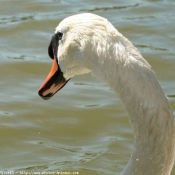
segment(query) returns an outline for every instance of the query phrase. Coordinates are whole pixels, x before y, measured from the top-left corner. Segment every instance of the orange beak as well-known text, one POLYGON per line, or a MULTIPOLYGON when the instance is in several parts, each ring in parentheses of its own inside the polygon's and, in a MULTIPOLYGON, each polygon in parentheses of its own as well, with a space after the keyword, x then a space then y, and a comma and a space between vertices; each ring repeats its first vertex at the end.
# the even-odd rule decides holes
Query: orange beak
POLYGON ((57 62, 57 60, 55 56, 54 54, 54 56, 53 63, 49 74, 48 75, 46 79, 39 89, 38 93, 44 100, 45 98, 45 100, 50 98, 65 85, 68 81, 67 82, 63 76, 63 73, 62 73, 60 68, 57 62))

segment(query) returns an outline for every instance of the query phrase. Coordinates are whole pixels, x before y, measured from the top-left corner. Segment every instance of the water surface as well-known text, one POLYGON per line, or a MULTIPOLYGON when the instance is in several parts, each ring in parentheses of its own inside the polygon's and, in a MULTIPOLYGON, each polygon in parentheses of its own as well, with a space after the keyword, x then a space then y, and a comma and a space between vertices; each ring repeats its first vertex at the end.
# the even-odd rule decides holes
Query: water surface
MULTIPOLYGON (((117 97, 106 85, 90 75, 79 76, 73 79, 58 93, 53 98, 48 101, 42 100, 37 94, 37 90, 44 80, 51 67, 51 60, 47 54, 47 48, 55 28, 63 18, 74 14, 88 12, 97 14, 106 18, 125 36, 137 47, 144 57, 152 66, 166 94, 171 95, 175 94, 175 28, 175 2, 172 0, 135 0, 131 1, 113 0, 88 0, 90 1, 80 0, 52 0, 27 0, 19 1, 1 0, 0 6, 0 90, 0 159, 0 170, 17 171, 23 170, 48 171, 56 172, 61 171, 77 171, 83 175, 97 175, 106 174, 110 175, 119 174, 124 168, 127 163, 132 151, 133 143, 133 133, 130 126, 128 118, 123 106, 117 97)), ((168 98, 173 111, 175 114, 175 98, 168 98)), ((171 174, 175 175, 175 168, 171 174)))

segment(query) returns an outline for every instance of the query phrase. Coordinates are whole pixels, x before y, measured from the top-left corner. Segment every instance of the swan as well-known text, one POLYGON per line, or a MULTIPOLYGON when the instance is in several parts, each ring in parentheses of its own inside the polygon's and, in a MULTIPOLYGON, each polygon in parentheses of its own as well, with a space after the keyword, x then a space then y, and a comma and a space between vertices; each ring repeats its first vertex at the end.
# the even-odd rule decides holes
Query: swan
POLYGON ((52 37, 48 50, 49 57, 54 60, 49 74, 44 82, 39 89, 38 94, 44 99, 48 99, 51 97, 58 91, 74 76, 91 72, 95 76, 106 83, 118 96, 124 105, 129 116, 130 122, 132 126, 134 134, 134 144, 132 154, 128 163, 125 168, 121 173, 121 175, 170 175, 173 166, 175 154, 175 124, 172 112, 168 101, 158 81, 154 72, 149 64, 142 56, 137 49, 133 46, 131 42, 115 29, 113 25, 106 19, 97 15, 88 13, 84 13, 71 16, 64 19, 56 28, 55 33, 52 37))

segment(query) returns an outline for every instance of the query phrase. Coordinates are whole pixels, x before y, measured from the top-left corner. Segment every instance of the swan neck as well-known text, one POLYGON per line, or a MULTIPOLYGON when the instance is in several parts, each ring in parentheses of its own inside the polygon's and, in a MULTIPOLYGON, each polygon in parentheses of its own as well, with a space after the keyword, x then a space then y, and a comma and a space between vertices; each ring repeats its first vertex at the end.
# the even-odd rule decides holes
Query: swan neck
POLYGON ((173 116, 167 99, 155 75, 150 66, 134 48, 130 53, 126 52, 127 48, 125 48, 125 52, 120 55, 117 48, 113 55, 109 57, 101 58, 98 61, 100 65, 101 69, 92 68, 92 72, 99 78, 108 84, 117 94, 123 103, 129 115, 134 134, 134 146, 131 158, 122 174, 123 175, 140 175, 144 172, 148 172, 145 174, 154 175, 169 175, 171 171, 173 165, 175 152, 174 146, 175 142, 175 128, 173 116))

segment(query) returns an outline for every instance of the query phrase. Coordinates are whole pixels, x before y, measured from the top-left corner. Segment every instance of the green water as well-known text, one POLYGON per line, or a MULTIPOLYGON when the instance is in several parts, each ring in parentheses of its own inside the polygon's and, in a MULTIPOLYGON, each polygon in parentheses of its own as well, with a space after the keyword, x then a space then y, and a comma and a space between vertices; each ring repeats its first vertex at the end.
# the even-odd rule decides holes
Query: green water
MULTIPOLYGON (((55 28, 61 20, 68 16, 79 13, 88 12, 97 14, 106 18, 125 36, 137 47, 144 57, 152 66, 167 96, 175 94, 175 3, 173 0, 135 0, 131 1, 113 0, 93 0, 87 1, 73 0, 75 1, 67 0, 63 1, 59 0, 24 0, 18 1, 2 0, 0 3, 0 149, 0 171, 11 171, 19 174, 27 171, 54 172, 65 171, 78 172, 82 175, 112 175, 119 174, 125 167, 131 154, 133 143, 133 134, 124 108, 117 96, 105 85, 90 75, 79 76, 73 79, 58 93, 49 101, 45 101, 40 98, 37 93, 38 89, 43 82, 51 66, 51 60, 48 56, 47 49, 50 39, 54 32, 55 28)), ((173 111, 175 114, 175 98, 168 98, 173 111)), ((175 168, 171 174, 175 175, 175 168)))

